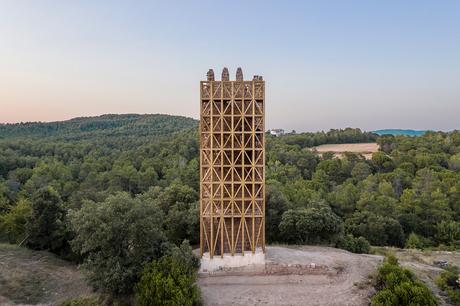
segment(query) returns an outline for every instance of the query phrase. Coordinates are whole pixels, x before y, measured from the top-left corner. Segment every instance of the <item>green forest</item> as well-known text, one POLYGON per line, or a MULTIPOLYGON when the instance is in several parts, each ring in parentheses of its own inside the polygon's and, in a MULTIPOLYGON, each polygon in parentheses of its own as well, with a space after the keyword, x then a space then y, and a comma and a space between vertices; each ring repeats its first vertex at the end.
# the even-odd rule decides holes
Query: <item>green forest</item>
MULTIPOLYGON (((198 265, 190 250, 199 243, 199 148, 198 121, 190 118, 164 115, 106 115, 49 123, 28 123, 0 125, 0 241, 24 245, 32 249, 50 251, 65 259, 81 264, 89 271, 89 282, 97 290, 116 295, 137 294, 142 301, 145 283, 164 284, 164 265, 186 277, 180 279, 184 291, 179 294, 193 305, 200 295, 193 286, 193 274, 190 269, 198 265)), ((266 133, 266 235, 268 243, 301 244, 325 244, 360 253, 369 252, 370 245, 421 248, 457 249, 460 245, 460 132, 428 132, 418 137, 378 135, 351 128, 324 132, 288 134, 277 138, 266 133), (323 144, 375 142, 381 147, 368 161, 360 154, 346 153, 339 159, 329 152, 320 156, 308 148, 323 144)), ((160 296, 166 292, 153 292, 160 296)))

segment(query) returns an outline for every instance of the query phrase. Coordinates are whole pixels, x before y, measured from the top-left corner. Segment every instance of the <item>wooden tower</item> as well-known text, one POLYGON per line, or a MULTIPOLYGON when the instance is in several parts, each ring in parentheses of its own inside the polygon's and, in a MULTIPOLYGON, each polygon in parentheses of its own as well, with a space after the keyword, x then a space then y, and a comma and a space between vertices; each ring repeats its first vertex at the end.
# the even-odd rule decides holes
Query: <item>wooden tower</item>
POLYGON ((211 259, 215 255, 242 255, 246 252, 254 253, 260 248, 265 252, 265 139, 264 131, 265 83, 261 76, 256 76, 250 81, 244 81, 241 68, 237 68, 236 81, 230 81, 228 70, 224 67, 221 81, 215 81, 213 69, 208 71, 207 81, 200 81, 200 203, 200 244, 201 256, 208 252, 211 259))

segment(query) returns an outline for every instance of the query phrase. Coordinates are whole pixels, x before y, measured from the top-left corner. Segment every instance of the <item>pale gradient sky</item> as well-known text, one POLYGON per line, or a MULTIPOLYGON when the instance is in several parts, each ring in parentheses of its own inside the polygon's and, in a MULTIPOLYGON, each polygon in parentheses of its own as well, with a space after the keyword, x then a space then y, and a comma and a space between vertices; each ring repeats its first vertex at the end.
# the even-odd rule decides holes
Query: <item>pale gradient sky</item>
POLYGON ((384 128, 403 128, 448 130, 460 128, 460 1, 211 1, 44 1, 0 0, 0 122, 49 121, 109 113, 166 113, 199 118, 199 81, 204 78, 208 68, 213 68, 219 77, 223 66, 228 66, 232 79, 237 66, 241 66, 246 79, 257 73, 265 77, 267 92, 267 127, 310 131, 351 126, 369 130, 384 128))

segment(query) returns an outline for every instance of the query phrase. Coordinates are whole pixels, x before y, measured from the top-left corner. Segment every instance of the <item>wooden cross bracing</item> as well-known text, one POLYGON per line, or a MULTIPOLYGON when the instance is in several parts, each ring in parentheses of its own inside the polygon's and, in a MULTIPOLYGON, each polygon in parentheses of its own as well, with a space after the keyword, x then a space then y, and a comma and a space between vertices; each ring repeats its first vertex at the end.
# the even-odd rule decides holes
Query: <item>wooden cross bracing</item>
POLYGON ((211 258, 215 255, 234 254, 244 254, 245 251, 254 253, 258 247, 265 251, 265 134, 264 117, 265 105, 264 101, 265 85, 264 81, 255 79, 251 81, 201 81, 200 86, 200 96, 201 100, 200 111, 200 245, 201 255, 208 252, 211 258))

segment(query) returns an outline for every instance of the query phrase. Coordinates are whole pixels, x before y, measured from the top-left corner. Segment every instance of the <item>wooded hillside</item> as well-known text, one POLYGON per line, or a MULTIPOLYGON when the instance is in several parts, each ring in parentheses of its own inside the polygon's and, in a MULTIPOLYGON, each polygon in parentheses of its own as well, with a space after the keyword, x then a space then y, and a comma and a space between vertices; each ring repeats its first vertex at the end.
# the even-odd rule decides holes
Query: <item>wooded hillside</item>
MULTIPOLYGON (((199 160, 198 121, 189 118, 161 115, 105 115, 99 117, 79 118, 57 123, 32 123, 0 126, 0 240, 15 243, 23 241, 29 248, 50 250, 64 258, 86 263, 86 267, 94 272, 91 282, 94 288, 116 293, 131 293, 145 264, 170 252, 186 238, 193 245, 199 242, 199 160), (116 278, 104 277, 116 273, 116 278)), ((368 252, 369 244, 395 246, 457 248, 460 244, 460 132, 428 133, 419 137, 395 136, 380 136, 355 129, 345 129, 326 132, 293 134, 279 137, 267 136, 266 177, 267 181, 266 234, 268 242, 334 245, 355 252, 368 252), (324 152, 321 157, 304 148, 329 143, 352 143, 377 141, 382 149, 367 160, 359 154, 344 153, 340 159, 324 152)))

